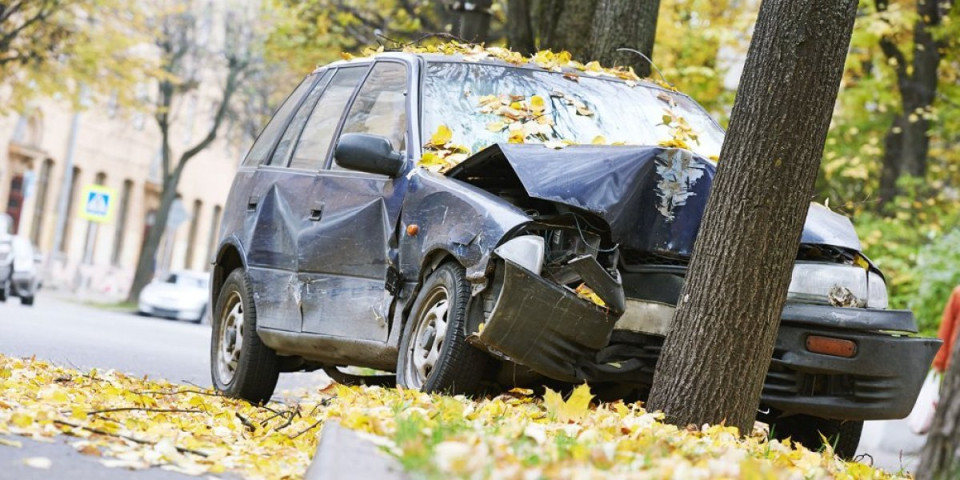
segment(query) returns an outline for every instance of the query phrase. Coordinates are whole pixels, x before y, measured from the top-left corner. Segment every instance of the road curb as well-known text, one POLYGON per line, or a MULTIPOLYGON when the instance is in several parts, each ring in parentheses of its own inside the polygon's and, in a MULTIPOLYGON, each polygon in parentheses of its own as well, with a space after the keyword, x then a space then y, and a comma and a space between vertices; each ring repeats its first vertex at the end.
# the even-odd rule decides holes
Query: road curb
POLYGON ((370 479, 385 480, 408 480, 399 462, 381 451, 378 446, 354 432, 340 426, 338 422, 331 421, 324 424, 318 446, 312 461, 305 474, 304 480, 370 479))

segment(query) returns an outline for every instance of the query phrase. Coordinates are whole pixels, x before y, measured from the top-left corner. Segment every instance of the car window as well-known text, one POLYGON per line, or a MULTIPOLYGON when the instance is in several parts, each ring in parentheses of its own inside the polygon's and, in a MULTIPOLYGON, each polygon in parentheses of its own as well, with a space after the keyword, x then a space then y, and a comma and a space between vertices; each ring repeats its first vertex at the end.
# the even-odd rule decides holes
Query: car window
POLYGON ((264 128, 242 162, 242 166, 253 166, 261 164, 270 153, 277 138, 283 131, 291 115, 309 89, 316 75, 309 75, 284 102, 264 128))
MULTIPOLYGON (((370 74, 354 100, 341 133, 367 133, 382 136, 388 139, 395 151, 403 151, 405 147, 406 125, 406 101, 407 78, 405 65, 393 62, 380 62, 375 64, 370 74)), ((340 168, 334 164, 334 168, 340 168)))
POLYGON ((315 86, 306 97, 289 123, 274 152, 268 164, 276 166, 286 166, 290 157, 293 147, 317 102, 324 90, 332 74, 330 69, 322 73, 315 86))
POLYGON ((346 105, 367 69, 363 67, 354 67, 350 68, 339 68, 336 72, 314 108, 299 138, 290 164, 290 168, 302 168, 318 170, 326 160, 332 139, 346 105))

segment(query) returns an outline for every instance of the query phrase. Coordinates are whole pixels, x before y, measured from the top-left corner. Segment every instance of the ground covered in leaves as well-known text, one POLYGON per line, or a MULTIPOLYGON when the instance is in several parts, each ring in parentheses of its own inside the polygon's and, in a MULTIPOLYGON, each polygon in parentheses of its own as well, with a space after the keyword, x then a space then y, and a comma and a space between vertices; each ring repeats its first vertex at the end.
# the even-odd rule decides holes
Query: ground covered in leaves
MULTIPOLYGON (((759 432, 741 441, 734 429, 720 426, 682 429, 660 423, 658 414, 648 413, 638 404, 594 403, 586 385, 578 388, 566 399, 549 389, 542 398, 522 389, 475 401, 466 398, 423 394, 409 390, 331 385, 311 391, 286 393, 283 401, 260 406, 219 396, 209 390, 131 376, 113 371, 82 372, 34 359, 0 357, 0 434, 15 434, 43 441, 62 435, 72 436, 71 444, 84 454, 100 456, 105 466, 136 469, 159 467, 195 475, 231 472, 247 478, 298 478, 303 475, 314 452, 325 421, 337 420, 345 427, 359 431, 401 462, 413 478, 493 478, 516 479, 559 478, 895 478, 860 463, 846 463, 835 458, 828 447, 819 453, 774 440, 769 441, 759 432)), ((26 464, 40 468, 49 467, 49 461, 24 454, 26 464)), ((0 437, 0 448, 17 448, 22 445, 9 437, 0 437)))

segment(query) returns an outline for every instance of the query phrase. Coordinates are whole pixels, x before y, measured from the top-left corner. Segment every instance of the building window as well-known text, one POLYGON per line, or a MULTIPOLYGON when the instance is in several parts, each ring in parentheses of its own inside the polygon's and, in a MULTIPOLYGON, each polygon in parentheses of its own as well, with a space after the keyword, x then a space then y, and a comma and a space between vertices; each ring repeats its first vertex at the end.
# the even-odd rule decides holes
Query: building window
POLYGON ((33 220, 31 228, 30 238, 35 245, 41 245, 40 237, 42 232, 42 225, 44 217, 49 189, 50 177, 53 165, 53 159, 46 159, 42 164, 37 182, 36 193, 36 201, 34 207, 33 220))
POLYGON ((118 266, 121 262, 124 244, 126 225, 128 213, 130 197, 133 187, 133 181, 128 179, 124 181, 123 189, 121 195, 113 246, 111 262, 114 266, 118 266))
POLYGON ((188 235, 188 242, 185 256, 184 269, 191 269, 194 260, 193 255, 195 251, 196 239, 200 215, 202 210, 202 201, 198 199, 194 201, 191 220, 188 235))
POLYGON ((222 212, 222 207, 218 205, 214 207, 214 208, 211 220, 210 229, 208 238, 207 253, 204 270, 209 270, 215 254, 215 250, 218 237, 220 223, 220 219, 222 212))
POLYGON ((73 167, 67 204, 66 217, 64 224, 63 234, 60 239, 60 244, 56 246, 58 251, 62 253, 66 253, 71 233, 72 221, 74 215, 73 211, 75 206, 74 199, 77 194, 77 186, 81 170, 77 167, 73 167))

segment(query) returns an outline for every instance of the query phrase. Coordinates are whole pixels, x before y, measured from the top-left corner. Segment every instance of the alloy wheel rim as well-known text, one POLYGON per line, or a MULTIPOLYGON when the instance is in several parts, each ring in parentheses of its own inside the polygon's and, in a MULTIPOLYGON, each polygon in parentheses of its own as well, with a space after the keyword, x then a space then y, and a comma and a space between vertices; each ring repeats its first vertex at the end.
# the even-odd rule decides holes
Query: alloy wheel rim
POLYGON ((408 350, 410 357, 407 363, 407 376, 410 387, 422 389, 427 379, 437 364, 443 345, 448 325, 449 303, 449 297, 447 289, 442 286, 438 286, 430 291, 417 316, 417 327, 408 350))
POLYGON ((217 350, 217 367, 220 380, 225 384, 229 384, 235 375, 239 362, 243 339, 244 310, 242 299, 237 292, 231 292, 220 315, 220 332, 217 350))

